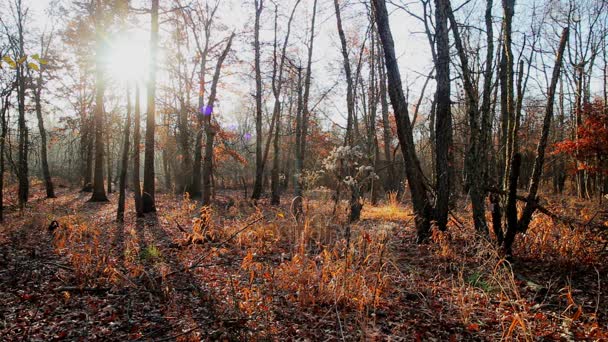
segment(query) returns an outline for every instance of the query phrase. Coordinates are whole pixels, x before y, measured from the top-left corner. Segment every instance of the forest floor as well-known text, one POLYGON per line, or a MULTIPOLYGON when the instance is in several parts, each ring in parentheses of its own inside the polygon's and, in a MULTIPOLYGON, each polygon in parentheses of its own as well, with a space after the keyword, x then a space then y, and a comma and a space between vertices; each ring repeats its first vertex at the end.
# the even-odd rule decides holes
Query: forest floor
MULTIPOLYGON (((158 195, 157 213, 136 220, 130 196, 124 224, 115 223, 117 193, 110 196, 111 203, 88 203, 90 195, 63 186, 55 199, 44 199, 40 186, 23 213, 10 206, 0 231, 0 338, 9 341, 32 340, 135 340, 176 341, 221 340, 490 340, 608 340, 608 233, 583 227, 569 227, 537 214, 527 235, 517 237, 514 260, 507 262, 490 242, 475 238, 468 208, 463 204, 453 213, 447 233, 434 232, 432 242, 417 246, 410 208, 393 200, 374 206, 366 203, 360 223, 346 226, 344 207, 334 217, 331 202, 310 200, 306 204, 306 224, 297 223, 289 213, 290 200, 280 207, 272 207, 263 201, 256 208, 239 193, 221 193, 212 209, 201 212, 195 201, 173 195, 158 195), (52 235, 47 228, 54 219, 61 225, 52 235)), ((545 204, 558 213, 600 223, 608 220, 597 205, 565 198, 545 204)))

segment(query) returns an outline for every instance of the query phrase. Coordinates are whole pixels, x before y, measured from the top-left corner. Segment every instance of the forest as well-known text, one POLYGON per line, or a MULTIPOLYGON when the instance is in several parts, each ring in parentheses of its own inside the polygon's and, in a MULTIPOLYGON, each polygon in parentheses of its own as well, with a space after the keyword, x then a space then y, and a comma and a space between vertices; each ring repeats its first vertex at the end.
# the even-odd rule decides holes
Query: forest
POLYGON ((0 341, 14 341, 608 341, 608 0, 0 0, 0 341))

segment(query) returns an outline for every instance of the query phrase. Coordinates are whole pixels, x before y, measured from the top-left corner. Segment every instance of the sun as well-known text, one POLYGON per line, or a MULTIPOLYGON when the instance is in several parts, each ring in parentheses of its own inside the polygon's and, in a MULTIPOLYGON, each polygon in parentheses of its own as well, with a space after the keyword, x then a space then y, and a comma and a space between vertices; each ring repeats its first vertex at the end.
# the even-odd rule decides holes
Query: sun
POLYGON ((116 81, 129 82, 144 82, 149 68, 149 52, 147 42, 133 35, 124 35, 120 38, 110 41, 105 55, 106 61, 107 71, 110 77, 116 81))

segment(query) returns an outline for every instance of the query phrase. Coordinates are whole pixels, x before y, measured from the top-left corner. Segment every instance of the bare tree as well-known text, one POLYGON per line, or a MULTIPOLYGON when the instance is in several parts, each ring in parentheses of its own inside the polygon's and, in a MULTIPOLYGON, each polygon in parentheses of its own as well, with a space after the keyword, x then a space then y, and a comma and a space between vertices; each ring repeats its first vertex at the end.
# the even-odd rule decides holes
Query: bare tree
MULTIPOLYGON (((55 196, 54 189, 51 177, 48 163, 47 142, 47 136, 44 124, 44 120, 42 114, 42 93, 44 85, 43 77, 46 70, 46 62, 40 63, 35 85, 34 92, 35 109, 38 121, 38 125, 41 142, 40 152, 41 164, 46 191, 47 198, 54 198, 55 196)), ((48 36, 42 35, 40 39, 41 41, 41 52, 39 55, 43 60, 48 60, 49 47, 52 41, 53 36, 51 32, 48 36)))
POLYGON ((129 87, 127 84, 127 89, 126 93, 127 103, 125 123, 123 137, 123 147, 119 180, 119 195, 117 213, 117 222, 124 222, 124 215, 125 205, 127 176, 128 162, 128 155, 130 146, 129 137, 130 139, 131 116, 131 103, 129 87))
POLYGON ((351 69, 348 47, 342 23, 340 5, 338 0, 334 0, 337 27, 340 39, 344 70, 347 83, 347 124, 344 142, 344 146, 352 146, 354 142, 353 136, 354 116, 355 111, 354 88, 353 77, 351 69))
POLYGON ((96 0, 95 7, 96 52, 95 107, 95 112, 94 116, 95 126, 95 159, 94 168, 93 191, 90 201, 95 202, 108 202, 104 186, 104 174, 103 170, 104 150, 103 132, 104 124, 104 99, 105 85, 104 76, 105 68, 102 55, 105 47, 105 32, 103 14, 104 13, 102 0, 96 0))
POLYGON ((298 6, 302 0, 297 0, 291 12, 287 25, 287 31, 282 46, 280 60, 278 55, 277 46, 278 16, 278 4, 275 10, 275 34, 274 45, 273 68, 272 89, 275 100, 274 104, 273 113, 275 122, 274 151, 272 174, 272 187, 271 204, 276 205, 280 204, 280 189, 281 191, 279 172, 279 165, 280 151, 279 146, 281 114, 281 95, 283 83, 283 74, 288 44, 290 36, 292 22, 298 6))
POLYGON ((135 208, 137 216, 139 217, 143 215, 143 208, 140 178, 140 150, 141 136, 140 129, 141 121, 140 96, 139 85, 135 84, 135 96, 134 119, 133 158, 133 173, 132 178, 135 208))
POLYGON ((217 88, 222 66, 231 48, 232 43, 234 36, 234 32, 230 36, 222 53, 218 59, 213 78, 206 111, 205 122, 206 141, 205 150, 205 155, 203 163, 202 176, 203 187, 202 196, 202 205, 209 205, 211 196, 211 186, 213 155, 213 147, 214 137, 216 133, 215 129, 212 125, 211 118, 214 104, 216 100, 217 88))
MULTIPOLYGON (((253 188, 252 199, 256 200, 260 198, 262 193, 264 162, 262 147, 262 117, 263 113, 262 102, 262 86, 261 65, 260 30, 260 22, 261 16, 264 6, 264 0, 255 0, 254 4, 255 6, 254 44, 255 62, 255 75, 256 91, 255 95, 256 107, 255 121, 256 131, 256 142, 255 161, 256 161, 254 186, 253 188)), ((269 132, 270 136, 273 132, 269 132)))
MULTIPOLYGON (((564 52, 569 35, 569 26, 563 29, 559 45, 557 52, 551 80, 547 93, 547 98, 541 136, 537 146, 536 156, 532 175, 524 209, 518 221, 516 208, 507 213, 508 226, 504 242, 504 248, 507 255, 512 255, 512 245, 517 232, 526 232, 531 221, 532 216, 537 208, 538 202, 537 194, 544 164, 545 153, 554 110, 555 93, 560 74, 564 52)), ((513 166, 510 192, 514 192, 513 188, 516 189, 519 161, 513 166)))
POLYGON ((405 163, 405 170, 412 198, 414 212, 416 216, 417 240, 422 243, 428 239, 430 232, 430 222, 433 209, 429 199, 424 178, 416 152, 413 138, 412 125, 410 121, 407 102, 403 92, 402 83, 394 47, 394 43, 389 23, 388 13, 385 0, 373 0, 378 30, 383 47, 387 73, 389 97, 390 97, 397 126, 397 133, 405 163))
POLYGON ((144 173, 144 179, 142 199, 142 213, 156 212, 155 201, 155 182, 154 159, 155 145, 155 105, 156 83, 156 69, 158 49, 158 35, 159 27, 158 22, 159 0, 152 0, 151 15, 150 57, 150 63, 149 78, 147 86, 147 104, 145 150, 144 173))
POLYGON ((450 87, 450 58, 448 28, 448 22, 449 0, 436 0, 435 23, 436 27, 435 32, 435 40, 437 57, 435 63, 437 88, 436 93, 435 129, 436 171, 436 190, 435 217, 439 230, 446 230, 448 217, 450 193, 451 193, 450 175, 453 163, 452 121, 451 112, 450 87))

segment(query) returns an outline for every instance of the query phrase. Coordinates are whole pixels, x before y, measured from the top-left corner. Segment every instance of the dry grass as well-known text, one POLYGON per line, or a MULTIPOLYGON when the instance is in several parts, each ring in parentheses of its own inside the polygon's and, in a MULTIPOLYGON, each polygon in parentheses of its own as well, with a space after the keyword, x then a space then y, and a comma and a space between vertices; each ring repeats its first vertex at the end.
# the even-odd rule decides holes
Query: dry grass
POLYGON ((367 202, 364 207, 361 216, 362 220, 376 220, 381 221, 402 222, 400 223, 408 222, 413 216, 411 209, 401 204, 398 199, 396 192, 389 192, 387 195, 387 199, 384 204, 377 206, 373 206, 367 202))

